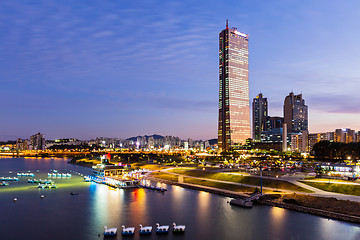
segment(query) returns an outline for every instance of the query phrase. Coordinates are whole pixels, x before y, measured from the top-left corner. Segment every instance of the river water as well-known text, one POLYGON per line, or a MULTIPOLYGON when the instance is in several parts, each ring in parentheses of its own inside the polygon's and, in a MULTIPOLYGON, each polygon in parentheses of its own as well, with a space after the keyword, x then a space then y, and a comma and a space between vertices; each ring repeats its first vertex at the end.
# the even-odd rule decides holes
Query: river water
MULTIPOLYGON (((136 227, 135 237, 123 237, 119 234, 115 239, 199 239, 203 240, 214 239, 306 239, 360 239, 360 226, 348 223, 269 206, 256 206, 251 209, 245 209, 234 206, 228 205, 229 198, 194 190, 185 189, 181 187, 161 184, 169 190, 164 193, 147 189, 113 189, 101 184, 84 182, 82 177, 73 174, 72 178, 62 179, 53 179, 60 188, 54 189, 37 189, 35 184, 27 184, 27 177, 20 177, 20 182, 10 182, 10 186, 0 187, 0 240, 22 239, 26 240, 39 239, 65 240, 76 239, 83 240, 104 239, 102 234, 104 226, 121 228, 121 225, 136 227), (154 232, 157 221, 161 225, 170 225, 174 222, 181 225, 186 225, 186 230, 184 234, 177 235, 170 232, 165 235, 158 235, 154 232), (138 225, 153 225, 153 233, 149 236, 140 236, 138 232, 138 225), (71 195, 70 192, 78 192, 80 195, 71 195), (16 196, 17 202, 12 201, 16 196)), ((78 171, 87 174, 91 169, 68 164, 66 159, 14 158, 0 158, 0 176, 15 176, 18 171, 31 171, 36 174, 35 178, 47 178, 47 173, 56 168, 60 172, 78 171)))

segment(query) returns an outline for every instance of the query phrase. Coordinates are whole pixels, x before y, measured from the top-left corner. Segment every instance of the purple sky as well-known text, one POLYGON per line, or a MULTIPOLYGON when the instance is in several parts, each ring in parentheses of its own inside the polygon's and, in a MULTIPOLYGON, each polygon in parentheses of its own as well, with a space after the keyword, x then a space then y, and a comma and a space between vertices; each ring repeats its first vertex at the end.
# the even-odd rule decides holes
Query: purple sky
POLYGON ((40 131, 49 139, 65 137, 88 139, 100 136, 126 138, 131 136, 149 134, 175 135, 182 138, 207 139, 217 137, 218 99, 218 34, 225 26, 226 19, 240 31, 250 34, 250 99, 261 91, 268 98, 271 115, 281 116, 284 97, 293 90, 295 94, 302 92, 309 109, 309 124, 310 132, 332 131, 336 128, 351 128, 360 131, 360 94, 359 42, 360 36, 360 3, 356 1, 207 1, 151 1, 122 1, 68 0, 18 1, 4 1, 0 6, 0 140, 26 138, 40 131))

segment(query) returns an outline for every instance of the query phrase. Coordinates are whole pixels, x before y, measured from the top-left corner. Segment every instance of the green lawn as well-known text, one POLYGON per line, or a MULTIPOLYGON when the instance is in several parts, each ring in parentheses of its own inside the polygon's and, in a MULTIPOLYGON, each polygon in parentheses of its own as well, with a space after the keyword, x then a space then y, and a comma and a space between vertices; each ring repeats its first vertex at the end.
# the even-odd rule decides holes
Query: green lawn
MULTIPOLYGON (((205 178, 224 181, 253 185, 260 186, 260 178, 251 176, 244 176, 236 174, 221 173, 208 171, 198 170, 175 169, 169 171, 171 172, 181 174, 189 176, 205 178)), ((311 191, 301 187, 285 181, 280 180, 270 179, 263 178, 263 187, 267 187, 283 189, 302 192, 311 192, 311 191)))
POLYGON ((323 182, 318 182, 302 181, 302 183, 309 185, 313 187, 318 188, 325 191, 333 192, 338 193, 351 195, 360 196, 360 187, 359 185, 343 184, 330 183, 326 182, 322 183, 323 182))
MULTIPOLYGON (((205 180, 184 177, 184 183, 187 183, 194 184, 222 189, 231 191, 240 192, 246 192, 251 193, 255 191, 255 188, 251 187, 240 186, 231 184, 214 182, 205 180)), ((154 172, 150 175, 153 176, 153 177, 176 182, 178 181, 178 176, 161 172, 154 172)))

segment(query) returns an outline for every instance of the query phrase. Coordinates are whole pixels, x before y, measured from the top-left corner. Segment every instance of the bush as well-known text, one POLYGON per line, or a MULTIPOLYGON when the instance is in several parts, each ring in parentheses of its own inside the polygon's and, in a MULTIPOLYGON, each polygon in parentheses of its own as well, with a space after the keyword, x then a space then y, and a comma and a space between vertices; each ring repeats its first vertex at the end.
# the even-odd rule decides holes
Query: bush
POLYGON ((260 189, 256 187, 253 192, 254 194, 259 193, 260 193, 260 189))

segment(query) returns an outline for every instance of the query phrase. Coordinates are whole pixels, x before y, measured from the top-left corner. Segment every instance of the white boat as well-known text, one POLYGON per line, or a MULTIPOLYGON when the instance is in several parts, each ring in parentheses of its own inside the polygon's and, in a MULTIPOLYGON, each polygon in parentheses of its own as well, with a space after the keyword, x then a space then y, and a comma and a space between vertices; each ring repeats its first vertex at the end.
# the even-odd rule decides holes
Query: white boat
POLYGON ((71 174, 69 173, 66 174, 67 177, 71 177, 71 174))
POLYGON ((139 233, 142 234, 151 234, 152 230, 152 226, 147 226, 143 227, 141 224, 139 225, 140 227, 139 233))
POLYGON ((135 231, 135 227, 130 227, 126 228, 123 224, 122 226, 122 235, 134 235, 135 231))
POLYGON ((159 223, 156 223, 157 228, 156 229, 156 233, 168 233, 169 229, 169 225, 162 225, 161 227, 159 223))
POLYGON ((3 181, 1 185, 0 183, 0 186, 8 186, 10 184, 8 183, 4 181, 3 181))
POLYGON ((116 236, 117 234, 117 228, 107 228, 107 226, 104 226, 104 236, 116 236))
POLYGON ((176 223, 173 223, 173 232, 176 233, 184 233, 185 229, 185 225, 176 225, 176 223))

